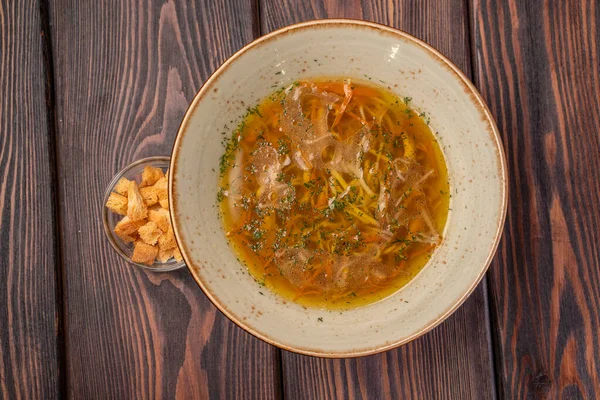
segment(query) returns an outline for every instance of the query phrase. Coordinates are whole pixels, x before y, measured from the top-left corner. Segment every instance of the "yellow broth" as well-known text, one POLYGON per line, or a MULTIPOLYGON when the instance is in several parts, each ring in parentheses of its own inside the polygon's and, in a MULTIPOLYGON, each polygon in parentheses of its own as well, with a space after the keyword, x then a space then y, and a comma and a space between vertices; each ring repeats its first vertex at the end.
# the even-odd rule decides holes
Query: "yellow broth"
POLYGON ((218 198, 224 229, 232 247, 257 282, 288 299, 306 306, 334 309, 345 309, 374 302, 395 292, 411 280, 425 265, 436 247, 440 244, 449 209, 449 189, 446 165, 440 148, 428 125, 428 117, 410 108, 410 98, 400 98, 383 88, 362 82, 339 79, 317 79, 297 82, 272 94, 249 112, 228 142, 221 160, 218 198))

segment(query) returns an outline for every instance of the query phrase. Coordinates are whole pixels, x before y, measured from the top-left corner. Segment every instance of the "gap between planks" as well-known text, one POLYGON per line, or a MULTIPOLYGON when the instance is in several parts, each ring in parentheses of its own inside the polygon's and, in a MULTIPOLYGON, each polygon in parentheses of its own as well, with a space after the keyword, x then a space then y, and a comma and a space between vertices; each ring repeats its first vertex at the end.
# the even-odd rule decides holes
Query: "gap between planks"
POLYGON ((57 316, 56 327, 58 365, 59 369, 58 374, 59 380, 58 384, 60 396, 67 396, 67 368, 66 307, 64 285, 65 279, 64 274, 62 250, 62 224, 59 198, 60 194, 58 170, 58 164, 60 157, 57 142, 56 110, 55 106, 56 102, 53 47, 50 25, 50 7, 49 0, 39 0, 40 22, 40 31, 42 39, 42 54, 45 77, 45 101, 48 125, 47 135, 50 176, 53 184, 50 189, 55 233, 55 250, 54 254, 55 274, 55 304, 57 316))

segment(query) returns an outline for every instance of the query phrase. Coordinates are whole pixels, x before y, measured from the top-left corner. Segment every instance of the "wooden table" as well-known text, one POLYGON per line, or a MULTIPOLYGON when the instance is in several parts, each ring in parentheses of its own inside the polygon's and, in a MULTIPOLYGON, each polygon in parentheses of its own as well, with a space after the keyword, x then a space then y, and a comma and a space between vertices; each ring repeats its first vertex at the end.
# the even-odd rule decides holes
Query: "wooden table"
POLYGON ((540 1, 500 0, 376 0, 372 1, 236 0, 134 0, 112 1, 47 0, 0 1, 0 398, 210 398, 377 399, 600 398, 600 5, 597 0, 540 1), (357 359, 328 360, 296 355, 268 345, 237 328, 208 301, 186 270, 162 274, 147 273, 126 265, 113 251, 104 237, 100 220, 103 190, 114 173, 134 160, 151 155, 168 155, 186 107, 209 74, 234 52, 258 36, 291 23, 330 16, 372 20, 405 30, 438 48, 474 81, 496 117, 509 161, 510 201, 504 236, 488 274, 467 302, 443 324, 414 342, 383 354, 357 359))

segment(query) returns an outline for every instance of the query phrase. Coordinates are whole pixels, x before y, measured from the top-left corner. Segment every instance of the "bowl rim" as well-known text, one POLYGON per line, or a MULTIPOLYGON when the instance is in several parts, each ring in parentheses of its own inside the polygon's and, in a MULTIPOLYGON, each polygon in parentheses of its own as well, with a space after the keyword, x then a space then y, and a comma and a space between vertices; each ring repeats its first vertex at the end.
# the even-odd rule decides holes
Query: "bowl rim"
POLYGON ((105 205, 114 188, 118 182, 127 172, 136 167, 142 165, 153 165, 158 162, 168 163, 170 168, 170 157, 166 156, 152 156, 134 161, 123 168, 113 176, 106 188, 102 205, 102 219, 105 235, 115 252, 126 262, 138 268, 153 272, 168 272, 180 269, 185 266, 183 261, 178 262, 164 263, 155 262, 152 266, 139 263, 134 261, 117 245, 115 235, 108 221, 108 216, 111 212, 105 205))
POLYGON ((508 171, 504 147, 495 120, 478 90, 467 76, 449 59, 429 44, 401 30, 385 25, 373 22, 354 19, 337 18, 306 21, 286 26, 259 37, 244 46, 225 61, 211 74, 198 91, 187 109, 180 125, 173 145, 169 170, 169 205, 175 236, 185 262, 195 281, 211 302, 229 319, 242 329, 267 343, 288 351, 310 356, 329 358, 352 358, 378 354, 401 346, 424 335, 442 323, 460 307, 480 283, 488 269, 499 245, 505 223, 508 205, 509 192, 508 171), (501 214, 494 235, 494 242, 478 275, 461 297, 451 304, 433 320, 413 334, 393 342, 366 349, 328 352, 305 348, 297 348, 278 341, 254 329, 233 313, 204 285, 199 273, 200 268, 195 267, 187 255, 187 249, 181 238, 178 226, 178 216, 175 211, 175 199, 173 195, 173 181, 180 145, 190 119, 199 102, 203 99, 219 76, 225 72, 232 63, 245 53, 280 36, 317 27, 336 27, 365 28, 398 36, 427 51, 440 63, 453 72, 469 94, 474 104, 481 112, 490 126, 489 133, 498 151, 498 159, 501 167, 499 171, 502 184, 501 214))

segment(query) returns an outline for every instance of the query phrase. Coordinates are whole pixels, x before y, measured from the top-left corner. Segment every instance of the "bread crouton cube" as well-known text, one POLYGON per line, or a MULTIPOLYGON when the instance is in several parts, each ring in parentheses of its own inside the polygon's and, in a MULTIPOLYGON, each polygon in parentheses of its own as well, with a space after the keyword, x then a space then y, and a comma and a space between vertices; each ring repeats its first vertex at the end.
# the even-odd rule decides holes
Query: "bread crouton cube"
POLYGON ((117 234, 121 240, 126 243, 130 243, 135 242, 138 238, 137 232, 134 232, 134 233, 130 235, 120 234, 117 233, 117 234))
POLYGON ((164 263, 170 260, 173 256, 174 249, 173 248, 169 249, 162 249, 159 247, 158 255, 157 258, 159 262, 164 263))
POLYGON ((169 229, 162 235, 158 238, 158 243, 160 248, 164 250, 169 249, 176 248, 177 246, 173 231, 171 227, 169 227, 169 229))
POLYGON ((163 173, 162 169, 151 166, 146 166, 142 173, 142 179, 140 185, 140 187, 152 186, 160 179, 164 177, 164 173, 163 173))
POLYGON ((155 222, 149 221, 138 229, 138 234, 141 240, 148 244, 153 245, 157 243, 158 239, 163 233, 162 231, 155 222))
POLYGON ((138 238, 137 232, 133 232, 132 234, 128 235, 116 230, 115 231, 115 232, 120 239, 126 243, 130 243, 135 242, 138 238))
POLYGON ((154 188, 151 186, 146 186, 148 187, 143 187, 139 188, 140 194, 141 194, 144 201, 144 204, 148 207, 150 207, 157 204, 159 200, 154 188))
POLYGON ((128 196, 127 200, 128 204, 127 209, 127 215, 130 219, 134 221, 138 221, 147 218, 147 208, 140 193, 136 182, 130 181, 128 189, 128 196))
POLYGON ((164 200, 168 198, 168 181, 167 177, 161 177, 153 186, 154 190, 158 197, 159 201, 164 200))
POLYGON ((128 239, 137 237, 137 231, 140 226, 144 225, 145 221, 144 220, 140 221, 133 221, 128 217, 126 216, 120 220, 115 226, 114 231, 120 238, 127 242, 132 242, 133 240, 128 239))
POLYGON ((108 199, 106 203, 106 207, 110 209, 113 212, 122 215, 126 215, 128 208, 128 201, 127 197, 114 192, 110 194, 108 199))
POLYGON ((153 209, 149 210, 148 216, 148 220, 156 223, 163 232, 167 232, 171 226, 169 212, 161 207, 157 209, 153 209))
POLYGON ((177 262, 181 262, 183 259, 179 248, 177 246, 173 251, 173 256, 177 262))
POLYGON ((150 245, 141 240, 136 240, 132 258, 134 262, 145 264, 148 265, 152 265, 158 253, 158 247, 150 245))
POLYGON ((128 195, 128 190, 129 184, 131 181, 126 178, 122 177, 117 183, 114 188, 113 191, 123 196, 127 197, 128 195))
POLYGON ((168 209, 169 207, 168 198, 164 199, 159 200, 160 205, 165 209, 168 209))

